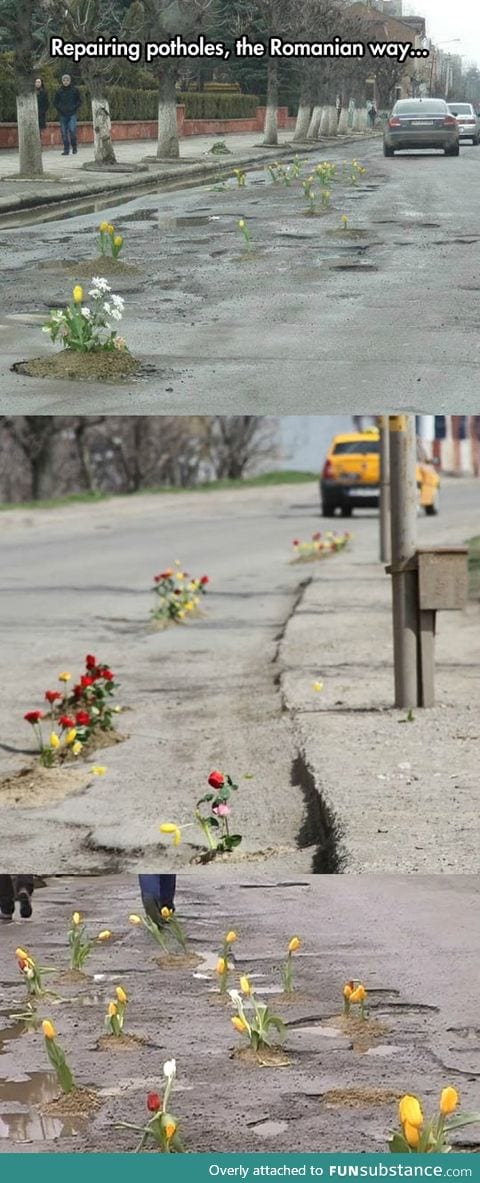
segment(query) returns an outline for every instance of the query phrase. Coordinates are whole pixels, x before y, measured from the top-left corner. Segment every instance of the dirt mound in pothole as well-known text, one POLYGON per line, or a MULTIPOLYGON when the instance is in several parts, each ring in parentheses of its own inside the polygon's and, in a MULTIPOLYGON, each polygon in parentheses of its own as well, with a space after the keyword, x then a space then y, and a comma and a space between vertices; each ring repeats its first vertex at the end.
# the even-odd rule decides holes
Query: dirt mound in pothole
POLYGON ((132 1034, 125 1033, 119 1036, 108 1034, 102 1035, 98 1040, 96 1045, 99 1050, 104 1051, 119 1051, 128 1049, 133 1050, 141 1046, 145 1046, 146 1042, 145 1038, 140 1036, 136 1036, 132 1034))
POLYGON ((168 954, 152 959, 163 969, 171 969, 194 968, 201 964, 202 958, 195 954, 168 954))
POLYGON ((31 765, 0 779, 0 801, 2 805, 36 807, 56 802, 85 787, 92 778, 91 772, 87 769, 72 768, 67 771, 65 767, 45 768, 40 765, 31 765))
POLYGON ((352 1047, 355 1052, 364 1052, 369 1050, 375 1043, 379 1039, 390 1030, 386 1025, 370 1018, 362 1019, 355 1016, 342 1014, 329 1020, 326 1025, 338 1029, 352 1040, 352 1047))
POLYGON ((15 363, 11 368, 15 372, 33 377, 80 381, 114 382, 141 373, 141 365, 131 354, 124 350, 109 351, 79 352, 71 350, 64 350, 51 356, 35 358, 15 363))
POLYGON ((322 1100, 330 1104, 348 1107, 357 1108, 370 1105, 375 1106, 379 1104, 392 1104, 401 1099, 402 1094, 401 1090, 397 1091, 385 1089, 379 1089, 364 1087, 357 1088, 337 1089, 330 1090, 322 1095, 322 1100))
POLYGON ((282 1049, 277 1047, 264 1048, 260 1051, 256 1051, 250 1047, 244 1047, 233 1050, 231 1058, 240 1060, 241 1062, 254 1067, 290 1067, 291 1061, 282 1049))
POLYGON ((101 1101, 96 1092, 90 1089, 81 1087, 73 1089, 70 1093, 62 1094, 53 1099, 42 1108, 42 1113, 52 1116, 70 1116, 75 1117, 88 1116, 100 1107, 101 1101))

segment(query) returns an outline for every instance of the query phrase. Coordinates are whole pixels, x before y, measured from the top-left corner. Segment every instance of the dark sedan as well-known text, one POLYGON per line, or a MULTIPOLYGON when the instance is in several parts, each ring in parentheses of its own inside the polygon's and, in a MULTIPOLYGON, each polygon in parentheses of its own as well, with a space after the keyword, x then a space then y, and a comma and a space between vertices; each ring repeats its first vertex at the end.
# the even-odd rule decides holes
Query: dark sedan
POLYGON ((411 149, 443 149, 446 155, 459 156, 459 129, 457 121, 450 111, 445 100, 425 98, 398 100, 385 126, 383 150, 385 156, 392 157, 396 151, 411 149))

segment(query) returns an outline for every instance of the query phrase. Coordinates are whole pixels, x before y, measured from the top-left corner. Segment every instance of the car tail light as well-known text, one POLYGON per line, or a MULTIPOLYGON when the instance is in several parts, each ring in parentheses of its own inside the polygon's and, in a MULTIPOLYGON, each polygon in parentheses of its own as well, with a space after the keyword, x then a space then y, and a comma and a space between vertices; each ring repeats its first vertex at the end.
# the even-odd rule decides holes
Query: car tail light
POLYGON ((449 115, 445 117, 444 122, 444 126, 456 126, 457 124, 457 119, 453 116, 449 115))
POLYGON ((399 127, 401 126, 401 122, 400 118, 396 117, 389 118, 388 125, 390 128, 399 127))
POLYGON ((334 468, 331 460, 327 459, 324 466, 323 473, 323 478, 327 480, 333 478, 334 474, 334 468))

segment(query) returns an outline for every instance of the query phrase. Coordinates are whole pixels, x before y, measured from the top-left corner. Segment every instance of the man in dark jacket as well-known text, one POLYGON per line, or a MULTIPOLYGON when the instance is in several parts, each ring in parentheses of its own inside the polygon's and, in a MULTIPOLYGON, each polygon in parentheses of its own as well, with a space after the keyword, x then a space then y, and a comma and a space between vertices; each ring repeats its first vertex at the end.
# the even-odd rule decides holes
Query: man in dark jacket
POLYGON ((77 153, 77 112, 81 104, 81 96, 78 88, 72 85, 70 74, 64 74, 62 78, 62 84, 54 96, 54 104, 58 113, 64 148, 62 155, 68 156, 71 145, 73 155, 77 153))
POLYGON ((12 920, 15 912, 15 902, 18 901, 20 908, 20 914, 22 918, 29 918, 32 914, 31 897, 33 893, 34 884, 33 875, 6 875, 0 874, 0 919, 6 921, 12 920))
POLYGON ((47 119, 47 113, 49 102, 48 95, 43 82, 41 78, 35 78, 35 86, 37 98, 39 129, 43 131, 46 127, 47 119))

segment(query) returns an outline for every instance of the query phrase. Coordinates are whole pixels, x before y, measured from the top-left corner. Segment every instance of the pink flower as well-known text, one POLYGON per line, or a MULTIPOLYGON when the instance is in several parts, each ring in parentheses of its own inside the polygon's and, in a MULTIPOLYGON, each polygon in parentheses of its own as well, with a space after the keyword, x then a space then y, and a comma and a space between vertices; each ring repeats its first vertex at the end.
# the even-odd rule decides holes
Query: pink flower
POLYGON ((223 817, 227 817, 230 813, 230 809, 228 805, 224 803, 212 807, 212 812, 218 816, 223 817))

